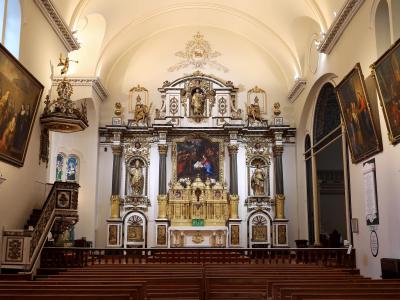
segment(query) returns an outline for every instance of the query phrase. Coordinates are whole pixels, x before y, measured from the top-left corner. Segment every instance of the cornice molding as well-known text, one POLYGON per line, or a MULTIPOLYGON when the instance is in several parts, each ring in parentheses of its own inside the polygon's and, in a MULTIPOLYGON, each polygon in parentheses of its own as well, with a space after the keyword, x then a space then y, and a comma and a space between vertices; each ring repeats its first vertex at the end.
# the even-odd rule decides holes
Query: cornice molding
POLYGON ((291 88, 287 97, 290 103, 293 103, 299 96, 305 88, 306 84, 307 84, 307 80, 301 78, 297 78, 299 79, 296 79, 292 88, 291 88))
POLYGON ((347 0, 347 1, 342 8, 329 28, 325 35, 323 40, 321 42, 318 47, 318 51, 322 53, 329 54, 338 41, 341 36, 351 20, 356 13, 364 2, 364 0, 347 0))
MULTIPOLYGON (((87 86, 92 87, 95 92, 99 98, 102 102, 108 97, 109 93, 102 83, 99 77, 67 77, 68 81, 70 82, 72 86, 87 86)), ((53 86, 57 86, 59 82, 63 81, 63 77, 54 77, 53 80, 52 84, 53 86)))
POLYGON ((79 49, 80 45, 63 18, 56 8, 52 0, 34 0, 36 4, 39 8, 55 32, 61 40, 65 46, 68 52, 79 49))

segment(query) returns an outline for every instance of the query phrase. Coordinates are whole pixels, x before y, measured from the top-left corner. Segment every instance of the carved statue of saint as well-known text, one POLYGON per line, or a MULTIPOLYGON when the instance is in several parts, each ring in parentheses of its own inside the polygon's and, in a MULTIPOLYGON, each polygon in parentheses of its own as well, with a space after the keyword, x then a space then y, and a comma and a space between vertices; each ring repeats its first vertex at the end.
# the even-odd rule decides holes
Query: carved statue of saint
POLYGON ((134 196, 135 195, 142 195, 143 193, 144 182, 144 178, 140 161, 141 160, 137 159, 134 164, 134 166, 128 169, 131 176, 131 188, 134 196))
POLYGON ((141 98, 139 94, 136 99, 136 102, 134 114, 134 121, 138 123, 139 122, 146 122, 149 114, 150 108, 146 105, 142 103, 141 102, 141 98))
POLYGON ((264 187, 265 183, 265 179, 266 175, 264 171, 260 166, 260 164, 257 164, 255 169, 251 178, 251 187, 253 191, 253 194, 257 196, 261 195, 265 195, 265 189, 264 187))
POLYGON ((199 116, 204 115, 204 105, 205 101, 204 96, 201 92, 199 88, 197 88, 195 92, 192 96, 191 102, 191 106, 193 110, 194 115, 199 116))
POLYGON ((261 121, 261 113, 260 109, 259 100, 257 96, 256 96, 254 100, 254 103, 249 105, 247 108, 247 114, 249 119, 253 122, 257 121, 261 121))

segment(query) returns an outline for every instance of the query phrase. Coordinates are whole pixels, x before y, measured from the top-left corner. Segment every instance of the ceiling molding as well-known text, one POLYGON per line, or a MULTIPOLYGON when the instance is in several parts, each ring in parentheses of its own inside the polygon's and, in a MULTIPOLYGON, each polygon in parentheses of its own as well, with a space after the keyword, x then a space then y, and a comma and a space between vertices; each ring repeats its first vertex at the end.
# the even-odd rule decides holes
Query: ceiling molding
MULTIPOLYGON (((95 92, 101 101, 104 102, 105 100, 109 95, 109 93, 102 83, 99 77, 67 77, 68 81, 70 82, 72 86, 87 86, 92 87, 95 92)), ((53 80, 52 84, 53 86, 57 86, 59 82, 63 81, 63 77, 54 77, 53 80)))
POLYGON ((290 103, 293 103, 299 96, 305 88, 307 82, 308 81, 302 78, 297 78, 299 79, 296 79, 293 86, 289 92, 288 96, 287 97, 290 103))
POLYGON ((329 54, 338 41, 341 36, 351 20, 356 13, 364 2, 364 0, 347 0, 347 1, 342 8, 329 28, 324 38, 321 42, 318 47, 318 51, 322 53, 329 54))
POLYGON ((63 18, 56 8, 52 0, 34 0, 36 4, 39 8, 55 32, 63 43, 67 50, 69 52, 73 50, 78 50, 80 47, 80 45, 63 18))

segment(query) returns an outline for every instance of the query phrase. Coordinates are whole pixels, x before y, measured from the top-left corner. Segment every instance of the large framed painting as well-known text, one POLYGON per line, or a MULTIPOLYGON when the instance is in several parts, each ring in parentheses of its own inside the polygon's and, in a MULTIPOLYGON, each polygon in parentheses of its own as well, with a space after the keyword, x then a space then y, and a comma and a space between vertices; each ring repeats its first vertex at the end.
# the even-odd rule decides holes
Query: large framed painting
POLYGON ((390 140, 392 144, 396 144, 400 142, 400 38, 396 43, 373 64, 371 66, 373 76, 376 82, 380 100, 383 110, 390 140))
POLYGON ((0 46, 0 159, 20 167, 23 166, 33 125, 41 96, 43 91, 43 85, 18 62, 1 44, 0 46))
POLYGON ((223 180, 223 146, 223 142, 216 139, 211 139, 204 136, 190 136, 186 138, 174 141, 173 146, 173 172, 174 182, 178 181, 183 184, 187 184, 194 181, 197 176, 200 176, 203 182, 209 179, 211 183, 220 182, 223 180))
POLYGON ((378 136, 373 119, 363 76, 360 64, 357 64, 352 70, 339 84, 336 88, 336 92, 338 97, 341 112, 344 122, 347 134, 352 160, 353 163, 357 163, 381 151, 382 147, 380 136, 378 136))

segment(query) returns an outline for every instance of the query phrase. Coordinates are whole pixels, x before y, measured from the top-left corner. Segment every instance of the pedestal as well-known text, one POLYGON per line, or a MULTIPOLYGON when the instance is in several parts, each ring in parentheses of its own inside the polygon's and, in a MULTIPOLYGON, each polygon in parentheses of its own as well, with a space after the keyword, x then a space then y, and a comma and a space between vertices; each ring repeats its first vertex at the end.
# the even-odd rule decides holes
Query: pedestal
POLYGON ((115 219, 111 218, 107 220, 107 247, 113 248, 118 248, 122 247, 122 241, 121 237, 122 233, 122 220, 120 219, 115 219))
POLYGON ((273 246, 276 247, 289 247, 288 238, 288 220, 286 219, 275 219, 273 222, 273 246))
POLYGON ((240 219, 229 219, 228 224, 229 233, 228 238, 228 243, 229 247, 240 247, 240 237, 241 227, 240 225, 242 220, 240 219))

